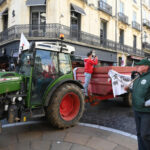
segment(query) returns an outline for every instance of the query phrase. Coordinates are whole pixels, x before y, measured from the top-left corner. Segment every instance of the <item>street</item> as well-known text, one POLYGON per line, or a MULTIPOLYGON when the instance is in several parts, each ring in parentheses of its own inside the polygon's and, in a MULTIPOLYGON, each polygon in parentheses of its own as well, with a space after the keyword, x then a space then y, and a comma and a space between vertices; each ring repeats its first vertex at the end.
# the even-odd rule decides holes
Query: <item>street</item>
POLYGON ((100 102, 98 105, 94 106, 90 106, 90 104, 86 104, 86 106, 84 114, 81 120, 81 122, 95 124, 112 128, 120 130, 131 133, 132 134, 136 134, 136 131, 134 119, 132 108, 131 108, 124 106, 124 105, 121 99, 116 99, 118 100, 111 99, 113 100, 108 100, 100 102))

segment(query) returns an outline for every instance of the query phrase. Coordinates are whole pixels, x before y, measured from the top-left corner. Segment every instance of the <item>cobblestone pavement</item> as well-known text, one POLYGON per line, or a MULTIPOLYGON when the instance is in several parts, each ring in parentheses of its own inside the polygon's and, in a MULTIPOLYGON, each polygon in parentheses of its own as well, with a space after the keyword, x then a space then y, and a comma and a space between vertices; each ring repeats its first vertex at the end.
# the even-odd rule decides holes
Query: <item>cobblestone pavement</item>
POLYGON ((136 129, 135 124, 134 117, 132 109, 133 108, 125 107, 121 99, 117 99, 119 100, 108 100, 100 102, 99 104, 95 106, 91 106, 88 104, 86 104, 86 108, 82 118, 80 122, 89 123, 100 125, 117 129, 134 134, 135 136, 136 134, 136 129))
POLYGON ((59 130, 49 127, 51 126, 47 123, 39 123, 41 124, 27 125, 14 127, 4 128, 2 133, 0 136, 0 150, 137 150, 137 142, 135 139, 118 134, 108 131, 106 131, 99 129, 77 125, 74 127, 63 130, 59 130))

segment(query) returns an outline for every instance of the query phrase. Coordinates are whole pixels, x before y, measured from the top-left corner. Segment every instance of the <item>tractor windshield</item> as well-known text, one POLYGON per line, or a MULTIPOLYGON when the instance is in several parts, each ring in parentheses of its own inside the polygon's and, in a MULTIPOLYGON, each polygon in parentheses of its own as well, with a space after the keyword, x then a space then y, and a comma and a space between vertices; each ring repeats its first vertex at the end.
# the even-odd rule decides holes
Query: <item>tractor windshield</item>
POLYGON ((27 76, 30 76, 31 67, 30 62, 30 60, 33 54, 32 53, 28 51, 25 51, 21 53, 21 56, 19 61, 19 65, 18 72, 21 74, 23 74, 27 76))

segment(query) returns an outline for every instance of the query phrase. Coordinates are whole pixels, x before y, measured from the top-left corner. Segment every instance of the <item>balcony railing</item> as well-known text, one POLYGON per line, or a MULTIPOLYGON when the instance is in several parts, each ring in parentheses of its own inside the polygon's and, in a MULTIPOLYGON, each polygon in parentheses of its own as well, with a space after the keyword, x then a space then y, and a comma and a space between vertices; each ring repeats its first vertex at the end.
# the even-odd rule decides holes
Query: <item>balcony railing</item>
POLYGON ((150 28, 150 23, 147 19, 143 19, 143 26, 147 26, 145 27, 150 28))
POLYGON ((143 49, 147 49, 150 50, 150 44, 146 42, 143 42, 142 45, 143 49))
POLYGON ((136 30, 140 31, 140 24, 135 21, 132 21, 132 28, 136 29, 136 30))
POLYGON ((102 0, 100 0, 99 3, 99 10, 100 10, 110 15, 112 15, 112 7, 108 4, 106 3, 102 0))
POLYGON ((7 0, 0 0, 0 5, 4 2, 7 0))
POLYGON ((132 47, 125 45, 123 45, 107 39, 103 39, 98 36, 93 35, 86 32, 79 31, 75 31, 71 28, 63 25, 57 24, 48 24, 44 25, 16 25, 11 27, 4 31, 0 33, 0 46, 9 42, 15 41, 20 39, 20 36, 22 31, 27 38, 27 39, 32 40, 44 40, 57 39, 59 38, 59 34, 62 33, 64 34, 66 40, 70 40, 71 41, 84 43, 86 44, 113 50, 115 51, 118 50, 132 54, 137 55, 135 54, 140 54, 140 56, 144 56, 144 52, 143 54, 142 51, 137 49, 135 51, 132 47))
POLYGON ((118 14, 119 21, 124 22, 122 23, 128 24, 128 17, 124 14, 120 12, 118 14))

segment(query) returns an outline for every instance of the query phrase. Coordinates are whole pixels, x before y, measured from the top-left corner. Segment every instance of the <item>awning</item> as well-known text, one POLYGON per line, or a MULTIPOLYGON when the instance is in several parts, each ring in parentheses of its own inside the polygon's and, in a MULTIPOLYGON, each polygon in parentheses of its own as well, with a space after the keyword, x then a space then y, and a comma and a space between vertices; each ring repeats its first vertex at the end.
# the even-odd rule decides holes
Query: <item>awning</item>
POLYGON ((133 56, 130 57, 133 59, 140 60, 145 59, 143 57, 133 56))
POLYGON ((26 5, 29 6, 41 6, 46 5, 46 0, 27 0, 26 5))
POLYGON ((73 4, 71 4, 71 5, 73 9, 72 11, 74 11, 83 15, 86 15, 85 11, 81 8, 73 4))

